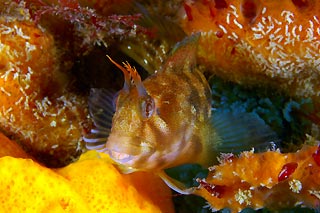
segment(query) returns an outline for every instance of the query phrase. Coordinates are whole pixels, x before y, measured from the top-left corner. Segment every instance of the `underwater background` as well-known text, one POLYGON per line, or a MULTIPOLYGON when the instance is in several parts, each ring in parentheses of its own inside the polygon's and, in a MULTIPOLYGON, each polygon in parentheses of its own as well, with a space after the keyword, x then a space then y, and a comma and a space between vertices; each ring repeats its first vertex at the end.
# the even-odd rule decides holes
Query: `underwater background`
MULTIPOLYGON (((316 46, 320 40, 319 29, 320 25, 315 14, 319 12, 320 4, 313 1, 283 1, 283 5, 270 1, 225 1, 221 0, 209 1, 187 1, 175 0, 164 2, 160 1, 126 0, 117 1, 101 0, 29 0, 8 2, 0 0, 0 36, 0 49, 1 91, 0 98, 3 102, 1 112, 0 129, 10 140, 17 141, 30 158, 45 168, 60 168, 77 163, 80 156, 87 152, 82 136, 91 130, 94 125, 88 112, 87 99, 91 88, 102 88, 119 91, 123 84, 123 77, 106 58, 107 53, 116 61, 126 61, 136 68, 143 79, 159 70, 174 45, 190 34, 200 31, 203 39, 199 43, 198 67, 208 80, 212 93, 212 107, 215 112, 251 113, 258 118, 263 120, 278 136, 274 149, 279 148, 282 153, 295 153, 306 145, 318 146, 320 117, 319 112, 319 68, 317 62, 319 52, 310 50, 310 46, 316 46), (283 59, 284 63, 275 61, 277 50, 258 45, 270 42, 270 38, 262 38, 260 43, 250 37, 258 30, 253 25, 274 13, 285 19, 281 22, 298 22, 297 26, 307 26, 306 31, 300 30, 301 37, 306 37, 306 41, 279 48, 286 54, 295 54, 295 57, 283 59), (301 54, 309 57, 304 67, 296 69, 285 67, 287 61, 303 61, 301 54), (275 65, 255 65, 256 61, 264 56, 275 65), (305 14, 300 20, 283 11, 292 11, 305 14), (251 55, 242 61, 248 50, 252 50, 251 55), (15 52, 25 52, 25 54, 14 58, 15 52), (240 19, 231 19, 237 15, 235 7, 240 14, 240 19), (251 46, 241 52, 245 42, 251 46), (311 42, 307 41, 312 32, 314 36, 311 42), (250 26, 243 29, 245 33, 239 30, 240 26, 250 26), (229 32, 239 33, 230 38, 229 32), (204 16, 199 15, 201 10, 205 11, 204 16), (232 21, 232 25, 221 25, 232 21), (314 24, 311 32, 310 20, 314 24), (304 49, 310 51, 306 55, 304 49), (235 13, 225 13, 230 10, 235 13), (233 37, 244 38, 238 40, 233 37)), ((196 178, 207 178, 209 170, 193 163, 165 170, 167 174, 191 187, 199 185, 196 178)), ((205 199, 194 195, 182 195, 172 191, 172 197, 175 212, 211 212, 210 207, 205 199)), ((279 212, 318 212, 318 206, 309 209, 298 205, 297 207, 279 210, 279 212)), ((245 209, 241 212, 275 212, 264 208, 259 210, 245 209)), ((284 32, 288 28, 283 27, 279 32, 284 32)), ((285 43, 278 37, 279 43, 285 43)), ((219 212, 230 212, 226 209, 219 212)))

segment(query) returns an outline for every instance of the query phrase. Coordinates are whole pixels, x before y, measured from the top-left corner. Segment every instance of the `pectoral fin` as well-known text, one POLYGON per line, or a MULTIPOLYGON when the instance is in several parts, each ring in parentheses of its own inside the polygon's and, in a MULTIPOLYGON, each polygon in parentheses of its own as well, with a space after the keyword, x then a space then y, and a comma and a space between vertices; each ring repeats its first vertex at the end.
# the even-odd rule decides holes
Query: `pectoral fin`
POLYGON ((231 112, 216 112, 212 114, 212 120, 211 120, 213 129, 217 134, 219 138, 219 142, 215 146, 215 151, 220 152, 228 153, 229 152, 238 153, 242 151, 254 149, 260 151, 265 151, 268 149, 272 149, 279 141, 277 134, 255 113, 237 112, 239 113, 231 112))
POLYGON ((112 120, 114 112, 115 112, 114 101, 115 92, 111 92, 105 89, 92 88, 89 97, 88 101, 89 111, 90 115, 94 122, 95 128, 90 131, 90 133, 86 134, 83 138, 86 143, 87 149, 91 149, 100 150, 104 148, 106 142, 111 130, 112 124, 112 120))
POLYGON ((172 189, 177 192, 181 194, 191 194, 195 191, 195 187, 187 188, 184 184, 177 180, 173 178, 172 178, 163 171, 162 171, 158 173, 158 174, 167 185, 172 189))

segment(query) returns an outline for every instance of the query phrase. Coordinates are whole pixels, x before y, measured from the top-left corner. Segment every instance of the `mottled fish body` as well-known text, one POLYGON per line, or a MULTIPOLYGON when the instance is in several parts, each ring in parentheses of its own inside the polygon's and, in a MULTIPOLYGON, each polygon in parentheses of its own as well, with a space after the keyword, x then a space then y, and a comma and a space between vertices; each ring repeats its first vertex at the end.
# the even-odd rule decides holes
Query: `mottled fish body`
POLYGON ((119 97, 120 106, 118 107, 113 119, 114 120, 111 133, 106 146, 113 153, 127 153, 131 159, 126 162, 131 168, 142 170, 162 169, 186 163, 196 162, 199 158, 202 151, 204 142, 203 131, 208 123, 211 113, 211 95, 209 86, 204 76, 196 68, 190 69, 189 66, 184 66, 178 70, 170 65, 163 70, 146 79, 143 83, 148 95, 154 102, 153 115, 147 118, 143 118, 141 110, 145 97, 140 97, 136 89, 131 90, 127 96, 119 97))
POLYGON ((211 104, 211 93, 209 85, 203 74, 196 67, 196 50, 199 33, 185 39, 176 45, 160 70, 146 79, 142 82, 136 70, 127 63, 122 66, 109 58, 123 73, 125 77, 124 87, 119 93, 114 105, 109 91, 93 89, 89 99, 89 110, 96 126, 91 133, 84 137, 88 148, 100 150, 108 153, 114 161, 118 163, 120 169, 125 173, 137 171, 152 171, 159 174, 171 187, 182 193, 190 193, 179 183, 164 174, 164 169, 188 163, 198 163, 204 166, 212 164, 215 160, 220 150, 238 151, 239 147, 250 148, 257 144, 268 142, 275 134, 265 125, 263 121, 247 113, 212 115, 211 104), (109 114, 114 112, 113 117, 109 114), (112 119, 112 128, 110 124, 112 119))

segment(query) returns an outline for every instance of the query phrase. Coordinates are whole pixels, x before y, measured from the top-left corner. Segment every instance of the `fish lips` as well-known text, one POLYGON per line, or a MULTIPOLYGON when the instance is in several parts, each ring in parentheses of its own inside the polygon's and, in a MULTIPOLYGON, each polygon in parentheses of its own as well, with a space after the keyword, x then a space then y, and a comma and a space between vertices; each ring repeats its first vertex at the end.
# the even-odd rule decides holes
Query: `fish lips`
POLYGON ((106 148, 111 158, 117 162, 121 164, 133 164, 135 160, 139 159, 140 158, 149 154, 151 155, 154 152, 155 148, 153 144, 139 137, 125 136, 118 134, 111 134, 108 139, 107 143, 106 144, 106 148))

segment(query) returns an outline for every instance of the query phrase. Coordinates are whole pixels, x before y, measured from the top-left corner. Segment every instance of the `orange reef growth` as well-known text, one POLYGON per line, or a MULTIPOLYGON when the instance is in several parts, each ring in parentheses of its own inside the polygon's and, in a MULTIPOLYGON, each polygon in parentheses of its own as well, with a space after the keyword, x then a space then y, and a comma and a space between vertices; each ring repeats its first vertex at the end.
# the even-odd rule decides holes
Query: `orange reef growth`
POLYGON ((78 56, 86 53, 93 49, 95 45, 99 45, 103 44, 107 47, 115 40, 127 39, 142 34, 147 33, 146 29, 135 23, 140 19, 141 14, 137 14, 123 15, 115 14, 110 11, 113 7, 119 4, 129 4, 128 0, 123 0, 115 2, 105 1, 67 0, 15 0, 20 4, 24 4, 29 11, 32 20, 38 23, 49 31, 53 32, 62 47, 66 48, 66 51, 72 52, 78 56))
POLYGON ((181 26, 187 34, 201 32, 201 37, 198 54, 200 63, 207 66, 209 71, 228 80, 243 84, 264 84, 276 86, 295 96, 304 96, 317 98, 320 93, 319 81, 320 65, 319 61, 320 27, 320 2, 311 0, 303 1, 286 0, 282 1, 266 0, 225 0, 203 1, 197 0, 184 5, 181 9, 185 14, 181 16, 181 26))
POLYGON ((116 40, 135 36, 139 33, 143 33, 145 29, 135 24, 140 15, 102 15, 85 5, 90 6, 89 2, 72 0, 46 1, 39 0, 29 1, 18 0, 9 2, 0 0, 0 99, 2 104, 0 110, 0 130, 16 140, 32 155, 40 161, 51 167, 57 167, 66 165, 78 158, 82 151, 82 132, 91 125, 87 110, 87 97, 83 94, 87 91, 76 89, 78 81, 73 69, 78 57, 93 49, 98 44, 109 45, 116 40))
POLYGON ((229 154, 222 154, 220 158, 220 164, 209 168, 210 172, 206 179, 196 179, 200 184, 196 194, 200 195, 208 201, 209 207, 213 210, 217 210, 225 208, 229 208, 231 211, 236 212, 248 207, 255 209, 266 208, 272 209, 291 208, 297 205, 302 205, 311 208, 317 208, 320 204, 320 146, 309 146, 305 145, 301 150, 295 153, 281 153, 278 151, 271 151, 256 154, 251 151, 241 153, 239 157, 229 154))
POLYGON ((8 13, 0 17, 0 98, 1 102, 0 115, 0 129, 14 138, 35 157, 52 166, 61 166, 71 161, 80 154, 79 145, 81 141, 82 124, 87 118, 86 98, 68 91, 68 85, 70 77, 67 73, 63 72, 60 66, 59 55, 52 35, 37 26, 34 22, 30 20, 26 10, 22 7, 11 8, 7 7, 8 13))

